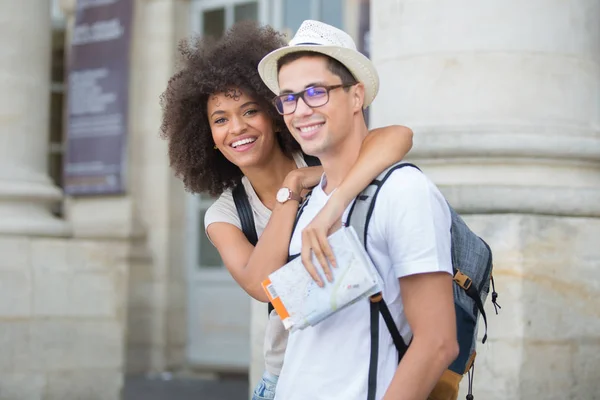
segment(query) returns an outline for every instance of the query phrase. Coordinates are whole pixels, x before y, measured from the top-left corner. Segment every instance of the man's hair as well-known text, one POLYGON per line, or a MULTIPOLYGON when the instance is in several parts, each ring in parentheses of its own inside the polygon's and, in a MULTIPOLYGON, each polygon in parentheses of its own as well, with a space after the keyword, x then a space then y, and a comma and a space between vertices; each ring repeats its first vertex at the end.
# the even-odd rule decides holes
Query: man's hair
POLYGON ((166 89, 161 98, 163 113, 161 128, 161 136, 168 140, 168 157, 177 177, 182 178, 185 188, 194 193, 208 192, 212 195, 218 195, 241 180, 242 172, 238 167, 226 159, 220 151, 215 149, 207 112, 207 102, 211 96, 220 93, 235 97, 240 91, 257 101, 280 133, 276 135, 278 142, 285 154, 289 155, 301 149, 289 132, 282 118, 270 102, 274 95, 263 82, 258 74, 257 65, 266 54, 285 45, 284 36, 269 27, 261 27, 253 22, 240 22, 228 31, 222 38, 215 40, 209 37, 201 39, 195 38, 182 42, 179 47, 181 68, 169 81, 166 89))
MULTIPOLYGON (((327 67, 330 72, 340 77, 342 84, 348 84, 357 83, 358 81, 348 69, 347 67, 337 60, 327 55, 318 52, 310 51, 300 51, 287 54, 278 59, 277 68, 278 73, 282 67, 304 57, 324 57, 327 61, 327 67)), ((350 88, 343 88, 347 91, 350 88)))

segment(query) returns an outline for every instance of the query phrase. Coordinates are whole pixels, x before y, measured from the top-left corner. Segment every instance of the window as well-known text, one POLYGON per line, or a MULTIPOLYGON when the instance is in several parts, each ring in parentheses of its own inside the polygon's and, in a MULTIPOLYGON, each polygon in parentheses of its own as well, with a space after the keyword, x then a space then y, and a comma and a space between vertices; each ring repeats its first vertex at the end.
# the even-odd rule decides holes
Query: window
POLYGON ((311 1, 285 0, 283 10, 283 22, 284 26, 283 30, 287 36, 291 38, 302 22, 307 19, 311 19, 311 1))
POLYGON ((238 22, 244 20, 258 20, 258 5, 255 1, 250 3, 240 4, 234 6, 234 22, 238 22))
POLYGON ((259 1, 237 0, 205 1, 196 0, 192 5, 192 13, 194 16, 192 28, 194 32, 198 32, 205 36, 219 37, 229 28, 235 23, 244 20, 258 20, 259 1))
POLYGON ((343 22, 343 17, 344 13, 342 1, 338 0, 330 1, 321 0, 320 9, 320 20, 336 27, 340 29, 344 29, 343 22))
POLYGON ((302 1, 294 0, 283 0, 283 24, 282 31, 290 38, 304 20, 310 19, 322 21, 328 24, 344 29, 343 23, 344 7, 344 0, 306 0, 302 1))
POLYGON ((221 36, 225 30, 225 11, 224 7, 219 9, 211 10, 204 11, 202 15, 203 36, 211 36, 217 38, 221 36))

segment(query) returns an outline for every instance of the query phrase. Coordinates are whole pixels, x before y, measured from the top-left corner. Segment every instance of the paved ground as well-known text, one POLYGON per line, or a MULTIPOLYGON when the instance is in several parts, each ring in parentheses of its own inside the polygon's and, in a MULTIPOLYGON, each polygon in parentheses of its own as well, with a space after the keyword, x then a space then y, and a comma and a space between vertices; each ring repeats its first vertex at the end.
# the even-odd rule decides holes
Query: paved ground
POLYGON ((247 400, 249 388, 247 380, 242 378, 204 379, 180 378, 163 379, 159 378, 137 377, 127 377, 125 384, 123 400, 247 400))

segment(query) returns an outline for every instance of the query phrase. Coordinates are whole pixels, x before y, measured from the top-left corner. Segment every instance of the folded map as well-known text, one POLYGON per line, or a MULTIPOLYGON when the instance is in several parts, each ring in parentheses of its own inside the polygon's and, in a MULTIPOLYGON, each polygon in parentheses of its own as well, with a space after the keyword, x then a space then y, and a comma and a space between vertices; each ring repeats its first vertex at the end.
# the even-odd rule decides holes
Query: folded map
POLYGON ((319 263, 313 254, 313 263, 318 269, 323 278, 324 288, 319 287, 308 273, 302 263, 301 258, 297 257, 270 275, 262 284, 263 288, 281 319, 286 329, 291 330, 303 329, 308 326, 313 326, 334 313, 358 301, 381 291, 382 287, 382 280, 352 227, 343 227, 327 238, 335 256, 337 267, 331 268, 333 280, 329 282, 325 278, 319 263))

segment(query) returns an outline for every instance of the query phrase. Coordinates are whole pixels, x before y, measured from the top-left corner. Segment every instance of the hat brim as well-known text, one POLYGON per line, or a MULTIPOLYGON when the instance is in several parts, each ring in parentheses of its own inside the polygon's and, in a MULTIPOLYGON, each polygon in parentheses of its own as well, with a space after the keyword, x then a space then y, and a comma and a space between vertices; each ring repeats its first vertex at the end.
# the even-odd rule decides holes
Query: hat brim
POLYGON ((272 92, 278 95, 280 91, 278 80, 278 72, 277 65, 279 59, 288 54, 304 51, 310 51, 326 55, 342 63, 354 76, 358 81, 363 83, 365 90, 365 96, 363 108, 368 107, 373 101, 378 93, 379 85, 379 76, 372 62, 368 58, 358 51, 337 46, 313 45, 296 45, 292 46, 288 46, 277 49, 266 55, 260 62, 258 66, 258 71, 263 81, 272 92))

